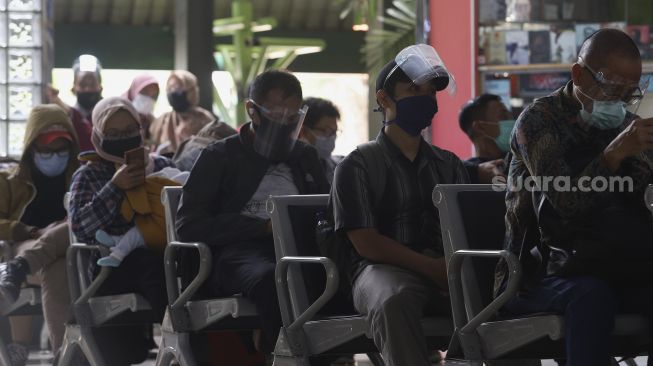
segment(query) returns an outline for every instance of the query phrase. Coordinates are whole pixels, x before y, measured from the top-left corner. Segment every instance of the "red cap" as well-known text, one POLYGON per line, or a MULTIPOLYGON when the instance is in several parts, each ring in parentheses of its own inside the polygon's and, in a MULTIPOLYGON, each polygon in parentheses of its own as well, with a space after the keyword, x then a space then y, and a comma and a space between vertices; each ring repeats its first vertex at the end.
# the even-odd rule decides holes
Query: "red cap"
POLYGON ((42 145, 47 145, 59 138, 63 138, 73 142, 73 138, 69 132, 65 131, 51 131, 45 132, 40 134, 37 138, 37 142, 42 145))

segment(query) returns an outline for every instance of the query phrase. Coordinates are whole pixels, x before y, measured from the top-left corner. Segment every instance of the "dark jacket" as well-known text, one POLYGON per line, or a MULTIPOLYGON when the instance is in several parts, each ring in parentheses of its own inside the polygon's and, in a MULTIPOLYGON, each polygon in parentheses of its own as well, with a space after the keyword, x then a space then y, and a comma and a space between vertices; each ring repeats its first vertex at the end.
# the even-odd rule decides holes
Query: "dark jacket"
MULTIPOLYGON (((241 215, 242 209, 254 194, 271 164, 252 149, 253 135, 249 133, 251 127, 247 123, 241 129, 239 134, 212 143, 203 150, 198 158, 184 187, 177 215, 176 228, 180 240, 203 242, 212 247, 222 247, 236 243, 262 239, 270 236, 265 233, 266 221, 241 215)), ((315 149, 298 140, 289 159, 285 162, 291 169, 295 185, 301 194, 326 194, 330 189, 315 149)))

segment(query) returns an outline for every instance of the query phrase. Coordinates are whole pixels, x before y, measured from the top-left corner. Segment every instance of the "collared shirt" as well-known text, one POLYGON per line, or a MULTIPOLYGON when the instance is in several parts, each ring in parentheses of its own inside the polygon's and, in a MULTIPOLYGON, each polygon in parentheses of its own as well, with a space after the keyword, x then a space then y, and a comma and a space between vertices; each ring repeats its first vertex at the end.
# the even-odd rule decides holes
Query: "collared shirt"
MULTIPOLYGON (((539 203, 543 194, 558 215, 565 220, 579 220, 619 203, 630 202, 643 206, 643 193, 651 178, 651 156, 644 153, 625 159, 616 174, 611 173, 601 159, 602 152, 636 116, 628 113, 621 128, 604 130, 589 126, 582 121, 579 112, 582 106, 573 95, 573 85, 571 81, 566 85, 548 96, 536 100, 524 110, 518 119, 511 138, 511 149, 513 157, 510 163, 506 199, 506 233, 504 247, 518 256, 522 253, 529 253, 535 243, 525 243, 528 230, 538 230, 534 201, 539 203), (633 178, 633 192, 615 192, 595 190, 584 192, 591 183, 585 179, 608 178, 619 175, 633 178), (545 192, 514 189, 533 180, 544 183, 544 179, 562 177, 569 181, 568 188, 555 185, 550 182, 545 192)), ((495 278, 495 291, 499 290, 507 272, 506 264, 500 261, 495 278)), ((524 265, 524 256, 519 257, 524 265)), ((548 233, 542 233, 544 239, 548 233)))
MULTIPOLYGON (((70 214, 72 226, 72 230, 79 241, 89 244, 95 242, 95 233, 100 229, 107 231, 110 235, 122 235, 135 225, 125 220, 119 213, 124 196, 122 191, 110 181, 116 171, 115 164, 102 159, 85 164, 76 171, 72 178, 71 191, 70 214)), ((153 157, 154 165, 154 171, 159 171, 165 167, 174 166, 169 159, 158 156, 153 157)))
MULTIPOLYGON (((448 184, 467 183, 468 177, 462 162, 452 153, 421 141, 417 157, 412 162, 404 156, 400 149, 392 143, 382 130, 376 140, 385 153, 387 170, 385 186, 380 207, 374 208, 373 195, 362 154, 357 150, 351 153, 337 166, 331 196, 334 212, 335 229, 339 232, 365 228, 375 228, 382 234, 418 252, 429 253, 435 256, 443 256, 443 250, 439 216, 431 200, 433 190, 436 184, 448 184)), ((355 268, 359 263, 368 264, 353 250, 355 268)))

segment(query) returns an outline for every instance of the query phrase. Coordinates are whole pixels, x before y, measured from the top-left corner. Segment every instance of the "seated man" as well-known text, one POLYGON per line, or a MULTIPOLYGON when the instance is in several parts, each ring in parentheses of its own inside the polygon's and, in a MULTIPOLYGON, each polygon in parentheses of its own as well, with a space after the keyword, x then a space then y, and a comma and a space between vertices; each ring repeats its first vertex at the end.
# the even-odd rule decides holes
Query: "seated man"
MULTIPOLYGON (((21 286, 29 274, 42 274, 42 299, 45 319, 49 327, 52 347, 56 351, 62 343, 64 332, 64 325, 70 304, 65 266, 65 254, 69 245, 68 228, 63 200, 69 186, 72 174, 79 165, 76 158, 79 148, 74 127, 65 112, 57 105, 41 105, 33 108, 27 121, 23 154, 18 165, 8 170, 0 171, 0 240, 9 241, 16 257, 0 265, 0 303, 9 304, 17 299, 21 286)), ((29 325, 12 319, 12 331, 14 341, 28 343, 32 339, 29 325)))
POLYGON ((324 168, 327 179, 331 184, 333 177, 336 165, 342 160, 343 156, 333 156, 338 130, 338 122, 340 118, 340 113, 337 107, 330 101, 325 99, 309 97, 304 100, 304 104, 309 107, 300 135, 300 139, 305 142, 315 147, 321 162, 324 168))
POLYGON ((393 60, 382 69, 376 80, 377 101, 384 115, 385 126, 377 136, 375 156, 382 161, 373 166, 386 168, 384 191, 375 193, 374 187, 379 185, 371 179, 369 162, 360 147, 349 155, 337 166, 331 196, 336 231, 352 243, 353 298, 356 309, 367 316, 370 331, 387 366, 428 366, 430 356, 420 323, 423 312, 427 306, 441 314, 450 314, 449 299, 440 293, 447 290, 446 264, 444 260, 438 212, 429 200, 436 184, 466 183, 467 175, 462 163, 453 153, 428 144, 420 135, 421 131, 430 125, 437 110, 436 92, 445 89, 453 80, 441 62, 434 63, 429 60, 439 59, 435 50, 426 44, 407 47, 400 53, 417 62, 406 61, 399 65, 393 60), (422 60, 417 56, 423 54, 430 56, 422 60), (429 65, 422 68, 417 65, 429 65))
MULTIPOLYGON (((642 119, 626 111, 626 106, 638 104, 646 87, 641 81, 642 65, 639 51, 629 36, 620 30, 602 29, 593 34, 582 44, 577 62, 571 68, 572 81, 549 96, 537 100, 519 116, 511 143, 514 154, 510 167, 508 183, 506 225, 506 248, 521 258, 523 272, 521 293, 504 307, 509 316, 554 311, 564 316, 567 366, 610 365, 610 353, 613 348, 611 337, 616 313, 640 313, 653 321, 653 220, 643 201, 643 193, 647 185, 652 182, 653 119, 642 119), (533 231, 541 235, 539 240, 530 235, 533 231)), ((502 261, 497 268, 495 291, 504 290, 508 272, 502 261)), ((648 365, 653 365, 653 357, 649 356, 648 365)))
POLYGON ((467 169, 471 183, 478 184, 491 184, 495 176, 505 177, 509 161, 506 156, 509 152, 510 148, 509 144, 511 135, 515 122, 510 111, 506 108, 499 96, 491 94, 483 94, 464 105, 459 114, 459 124, 461 129, 470 139, 474 145, 476 156, 465 161, 464 164, 467 169))
POLYGON ((261 318, 264 337, 261 349, 269 353, 275 344, 281 324, 281 316, 278 304, 274 276, 276 260, 270 220, 266 210, 266 200, 271 195, 312 194, 328 193, 329 188, 315 149, 297 140, 306 111, 302 106, 302 88, 296 77, 289 72, 272 70, 257 76, 251 85, 246 107, 252 122, 241 127, 239 134, 210 144, 200 154, 184 187, 177 216, 177 231, 181 241, 200 241, 210 246, 214 255, 212 285, 216 292, 227 294, 241 293, 254 302, 261 318))

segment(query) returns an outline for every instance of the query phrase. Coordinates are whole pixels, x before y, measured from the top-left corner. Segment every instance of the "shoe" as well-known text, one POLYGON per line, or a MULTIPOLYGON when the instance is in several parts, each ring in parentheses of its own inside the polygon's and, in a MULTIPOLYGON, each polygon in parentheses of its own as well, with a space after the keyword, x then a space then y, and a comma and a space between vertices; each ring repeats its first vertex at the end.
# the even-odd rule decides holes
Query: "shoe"
POLYGON ((122 262, 118 259, 112 256, 108 256, 98 259, 97 263, 99 266, 106 267, 119 267, 121 263, 122 262))
POLYGON ((27 362, 29 355, 29 351, 27 347, 17 343, 11 343, 6 346, 7 352, 12 366, 25 366, 27 362))
POLYGON ((4 263, 0 263, 0 306, 3 307, 13 304, 17 299, 19 295, 21 286, 26 279, 26 277, 29 272, 28 267, 29 267, 25 259, 21 257, 18 257, 4 263))
POLYGON ((95 235, 95 239, 101 244, 107 247, 112 247, 116 245, 115 240, 107 233, 103 230, 98 230, 95 235))

